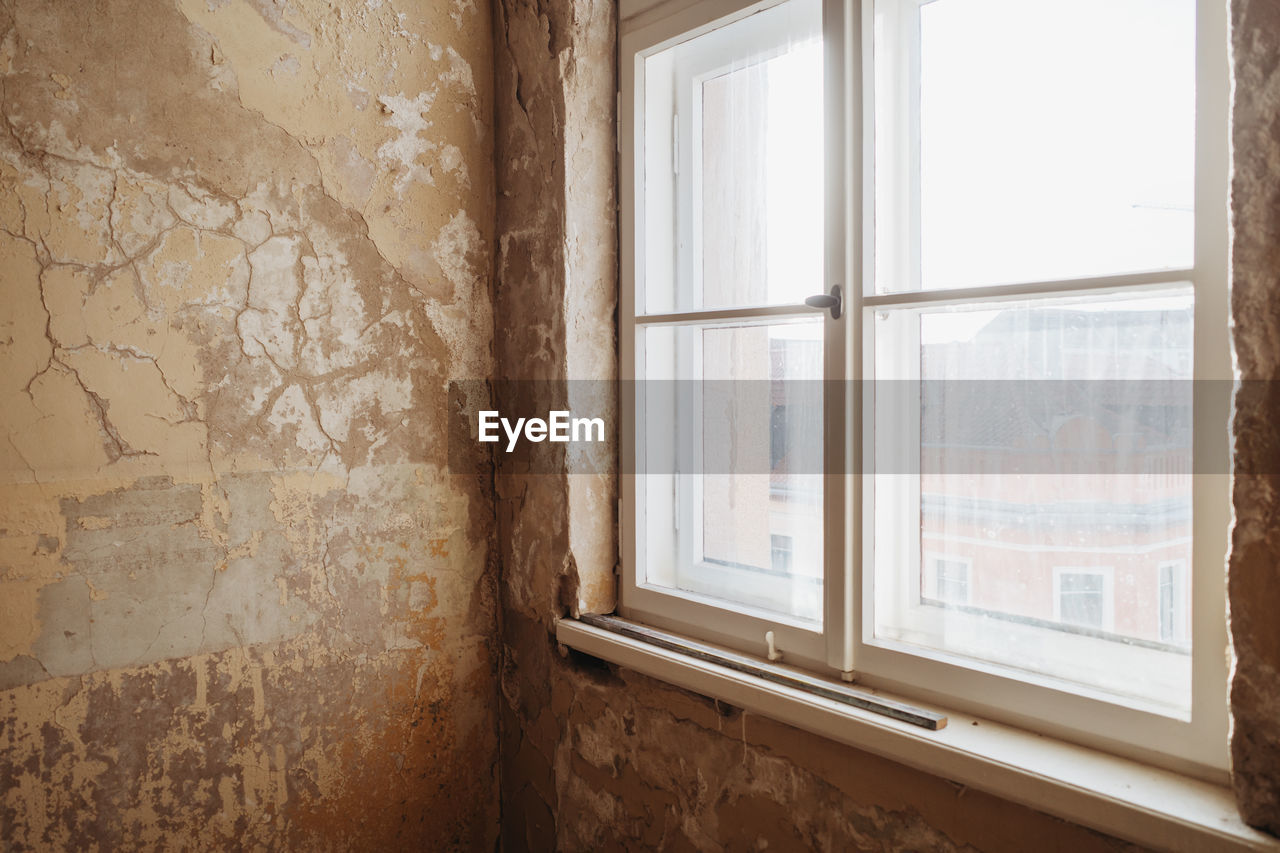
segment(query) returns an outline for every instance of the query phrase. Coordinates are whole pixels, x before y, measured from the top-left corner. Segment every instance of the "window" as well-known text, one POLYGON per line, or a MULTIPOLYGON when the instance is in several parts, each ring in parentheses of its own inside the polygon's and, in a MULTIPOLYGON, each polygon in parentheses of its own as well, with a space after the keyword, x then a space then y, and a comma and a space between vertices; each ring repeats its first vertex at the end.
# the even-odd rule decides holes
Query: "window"
POLYGON ((830 329, 802 300, 825 287, 824 136, 822 6, 820 0, 790 0, 647 52, 636 61, 645 85, 635 93, 645 140, 638 153, 643 201, 643 278, 635 291, 636 315, 627 356, 640 383, 633 418, 636 425, 634 506, 642 508, 643 532, 636 538, 628 608, 661 625, 701 624, 712 636, 739 646, 773 629, 792 648, 792 659, 825 666, 825 565, 838 541, 824 517, 823 425, 830 329))
POLYGON ((1114 614, 1112 602, 1111 568, 1054 568, 1054 599, 1053 603, 1054 619, 1067 625, 1103 631, 1114 629, 1114 614))
POLYGON ((792 537, 778 534, 771 534, 771 564, 773 571, 783 574, 790 573, 792 564, 793 544, 792 537))
POLYGON ((1226 63, 1223 13, 1212 0, 769 0, 705 0, 656 8, 622 33, 622 376, 638 380, 623 401, 623 616, 760 656, 770 631, 785 663, 1209 775, 1226 767, 1221 565, 1227 536, 1226 429, 1229 370, 1226 336, 1226 63))
POLYGON ((926 570, 923 577, 922 603, 957 604, 966 604, 970 603, 969 578, 972 561, 967 558, 931 554, 926 557, 926 570))
POLYGON ((1182 645, 1188 640, 1189 613, 1185 561, 1180 560, 1161 563, 1159 567, 1158 608, 1158 632, 1160 641, 1182 645))

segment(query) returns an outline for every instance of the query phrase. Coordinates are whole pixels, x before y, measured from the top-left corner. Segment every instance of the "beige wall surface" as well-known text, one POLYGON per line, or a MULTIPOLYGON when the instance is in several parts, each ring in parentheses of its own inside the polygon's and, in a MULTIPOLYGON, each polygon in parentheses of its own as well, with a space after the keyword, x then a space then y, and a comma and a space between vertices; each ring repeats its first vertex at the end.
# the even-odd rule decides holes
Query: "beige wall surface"
POLYGON ((489 482, 448 474, 444 419, 447 380, 491 374, 492 35, 488 5, 467 0, 424 3, 201 0, 151 3, 0 1, 0 763, 0 846, 10 849, 492 848, 497 832, 494 570, 489 556, 493 512, 489 482))

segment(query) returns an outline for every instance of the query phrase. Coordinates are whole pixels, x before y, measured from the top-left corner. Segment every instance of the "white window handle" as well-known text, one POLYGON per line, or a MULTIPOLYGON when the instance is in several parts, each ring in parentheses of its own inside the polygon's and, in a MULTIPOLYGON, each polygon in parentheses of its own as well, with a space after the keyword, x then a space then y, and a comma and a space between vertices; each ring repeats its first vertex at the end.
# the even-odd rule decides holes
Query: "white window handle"
POLYGON ((829 294, 819 294, 808 297, 804 300, 806 305, 822 310, 830 310, 832 319, 840 319, 842 307, 842 297, 841 288, 838 284, 833 286, 829 294))

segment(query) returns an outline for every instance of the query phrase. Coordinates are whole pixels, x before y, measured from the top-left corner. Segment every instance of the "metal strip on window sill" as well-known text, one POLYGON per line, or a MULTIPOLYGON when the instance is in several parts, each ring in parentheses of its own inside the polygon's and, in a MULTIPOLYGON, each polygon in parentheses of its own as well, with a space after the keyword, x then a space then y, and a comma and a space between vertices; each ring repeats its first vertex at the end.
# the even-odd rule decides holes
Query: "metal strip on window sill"
MULTIPOLYGON (((1110 834, 1157 849, 1195 851, 1280 851, 1280 840, 1247 827, 1238 816, 1230 789, 1077 745, 958 713, 949 713, 946 729, 930 730, 779 682, 588 623, 602 616, 557 622, 557 640, 570 648, 821 736, 1110 834)), ((641 628, 610 616, 613 622, 641 628)))
POLYGON ((947 716, 934 711, 879 697, 864 689, 855 688, 794 669, 697 641, 612 616, 587 614, 580 617, 580 621, 586 624, 744 674, 809 693, 863 710, 934 731, 944 728, 947 724, 947 716))

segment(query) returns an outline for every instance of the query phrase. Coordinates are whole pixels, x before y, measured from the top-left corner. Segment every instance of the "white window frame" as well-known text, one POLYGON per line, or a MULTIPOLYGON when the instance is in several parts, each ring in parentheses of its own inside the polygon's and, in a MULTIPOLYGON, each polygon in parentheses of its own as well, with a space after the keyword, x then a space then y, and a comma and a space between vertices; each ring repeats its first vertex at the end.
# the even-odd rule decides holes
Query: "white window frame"
MULTIPOLYGON (((636 395, 623 394, 620 403, 623 469, 620 531, 624 570, 621 581, 619 612, 633 620, 763 655, 770 631, 788 663, 822 671, 849 669, 848 597, 843 498, 851 490, 840 476, 824 477, 824 611, 821 629, 812 623, 686 591, 648 584, 637 578, 638 567, 646 565, 644 542, 636 539, 636 512, 645 505, 646 478, 632 473, 643 468, 642 450, 637 447, 635 425, 646 411, 639 382, 636 395)), ((623 165, 620 176, 624 224, 620 309, 620 376, 638 378, 637 366, 646 363, 640 328, 693 323, 728 326, 790 318, 815 318, 814 310, 802 304, 681 311, 643 315, 637 301, 636 281, 643 281, 647 257, 671 257, 670 242, 660 226, 648 230, 654 214, 645 210, 642 177, 646 168, 669 168, 670 151, 646 152, 643 145, 645 113, 643 59, 668 47, 779 4, 779 0, 748 4, 731 0, 712 0, 685 6, 666 6, 621 33, 620 149, 623 165), (654 243, 646 248, 646 230, 655 231, 654 243)), ((846 258, 839 237, 846 233, 843 206, 846 195, 839 191, 844 144, 826 148, 825 179, 838 187, 829 193, 823 226, 828 230, 825 291, 835 284, 845 285, 846 258)), ((841 115, 843 62, 829 46, 840 42, 841 3, 824 0, 824 95, 828 140, 842 136, 844 128, 832 126, 832 117, 841 115)), ((824 380, 841 380, 845 376, 846 322, 828 317, 824 322, 824 380)), ((825 434, 840 435, 845 416, 841 382, 828 381, 824 402, 825 434)), ((824 462, 828 470, 843 471, 842 447, 827 446, 824 462)), ((675 192, 663 209, 691 213, 697 198, 682 199, 675 192)), ((686 76, 696 80, 718 66, 713 57, 686 76)), ((690 169, 693 163, 682 155, 679 169, 690 169)), ((679 134, 690 140, 692 130, 682 127, 679 134)), ((665 137, 671 122, 657 132, 665 137)))
MULTIPOLYGON (((872 638, 873 536, 863 510, 870 507, 872 476, 840 473, 863 471, 872 412, 857 395, 837 391, 826 403, 825 492, 824 624, 821 633, 786 619, 692 594, 649 588, 636 581, 645 543, 637 541, 636 511, 643 503, 643 477, 637 477, 636 419, 643 411, 643 397, 624 394, 621 399, 620 614, 650 625, 763 656, 766 632, 772 631, 787 663, 852 679, 867 686, 989 718, 1220 783, 1226 778, 1227 747, 1225 598, 1222 577, 1229 519, 1227 396, 1222 383, 1231 379, 1227 323, 1227 173, 1229 81, 1225 8, 1215 0, 1197 0, 1196 212, 1195 265, 1190 269, 943 291, 872 294, 873 233, 875 141, 873 127, 872 33, 875 29, 875 0, 824 0, 824 95, 827 112, 826 182, 842 190, 826 200, 826 286, 840 283, 846 295, 842 320, 826 322, 826 379, 872 378, 866 370, 870 319, 876 308, 1119 291, 1191 281, 1195 292, 1194 373, 1194 393, 1194 467, 1198 474, 1193 492, 1192 599, 1192 702, 1189 720, 1176 719, 1072 685, 1012 676, 1007 670, 946 654, 926 655, 872 638)), ((696 321, 730 324, 753 318, 793 316, 803 309, 794 306, 638 315, 637 282, 644 281, 647 213, 643 207, 644 57, 683 40, 777 4, 778 0, 702 0, 694 3, 663 2, 626 19, 621 27, 619 117, 621 222, 620 369, 623 380, 636 377, 638 327, 696 321)))

